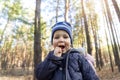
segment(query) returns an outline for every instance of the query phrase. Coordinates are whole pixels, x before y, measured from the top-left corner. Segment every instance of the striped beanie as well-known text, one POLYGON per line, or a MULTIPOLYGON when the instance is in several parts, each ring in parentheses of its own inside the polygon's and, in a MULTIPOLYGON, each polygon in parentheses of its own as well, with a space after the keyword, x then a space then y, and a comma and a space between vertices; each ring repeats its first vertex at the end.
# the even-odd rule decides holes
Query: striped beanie
POLYGON ((71 27, 70 23, 66 22, 59 22, 55 24, 52 28, 52 32, 51 43, 53 43, 53 38, 55 31, 59 30, 63 30, 67 32, 71 40, 71 45, 73 43, 72 38, 72 25, 71 27))

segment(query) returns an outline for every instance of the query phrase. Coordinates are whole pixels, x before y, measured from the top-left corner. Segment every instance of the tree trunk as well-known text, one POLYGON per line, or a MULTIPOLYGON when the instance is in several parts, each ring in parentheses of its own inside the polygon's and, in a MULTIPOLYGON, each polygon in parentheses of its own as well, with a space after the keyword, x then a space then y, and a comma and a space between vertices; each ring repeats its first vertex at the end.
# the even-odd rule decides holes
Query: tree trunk
POLYGON ((41 21, 40 17, 40 13, 41 7, 40 9, 41 1, 42 0, 36 0, 36 4, 35 17, 35 22, 34 26, 35 24, 34 33, 34 80, 36 80, 35 76, 35 72, 37 64, 41 62, 42 53, 41 46, 41 27, 40 22, 41 24, 40 19, 41 21))
POLYGON ((119 57, 117 44, 115 38, 114 34, 115 36, 112 24, 113 21, 111 15, 109 7, 107 0, 103 1, 105 2, 106 10, 107 10, 108 20, 109 20, 111 33, 112 33, 113 41, 114 44, 112 44, 113 48, 113 50, 115 58, 115 62, 117 63, 118 69, 120 72, 120 58, 119 57))
POLYGON ((114 6, 116 13, 118 17, 120 23, 120 10, 116 1, 117 0, 112 0, 112 2, 114 6))
POLYGON ((101 48, 100 39, 99 42, 99 53, 100 65, 101 69, 104 65, 104 63, 102 57, 101 48))
POLYGON ((92 51, 91 42, 89 32, 88 27, 87 20, 84 8, 83 1, 84 0, 81 0, 82 9, 84 20, 85 30, 87 43, 87 50, 89 54, 93 54, 91 53, 92 51))
POLYGON ((109 55, 110 60, 110 64, 112 72, 114 72, 113 61, 112 63, 112 58, 109 45, 107 35, 106 29, 105 28, 105 33, 107 42, 107 46, 109 55))
POLYGON ((58 21, 58 16, 59 4, 59 0, 57 0, 57 4, 56 11, 56 24, 58 21))
POLYGON ((69 5, 69 0, 65 0, 65 12, 64 17, 65 21, 68 21, 68 17, 69 5))

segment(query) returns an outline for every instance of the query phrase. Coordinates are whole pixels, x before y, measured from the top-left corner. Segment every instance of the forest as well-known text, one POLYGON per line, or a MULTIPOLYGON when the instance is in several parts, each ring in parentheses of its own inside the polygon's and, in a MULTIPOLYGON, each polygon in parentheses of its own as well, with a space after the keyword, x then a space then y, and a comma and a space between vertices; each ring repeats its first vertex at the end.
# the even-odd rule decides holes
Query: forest
POLYGON ((120 0, 0 0, 0 80, 36 80, 36 79, 34 75, 35 69, 38 63, 42 62, 48 53, 50 51, 53 49, 50 38, 51 36, 51 29, 54 24, 60 21, 66 21, 71 23, 72 24, 73 32, 73 47, 76 48, 83 47, 86 49, 87 53, 93 56, 95 60, 95 64, 94 65, 98 75, 100 78, 100 80, 120 80, 120 25, 120 0))

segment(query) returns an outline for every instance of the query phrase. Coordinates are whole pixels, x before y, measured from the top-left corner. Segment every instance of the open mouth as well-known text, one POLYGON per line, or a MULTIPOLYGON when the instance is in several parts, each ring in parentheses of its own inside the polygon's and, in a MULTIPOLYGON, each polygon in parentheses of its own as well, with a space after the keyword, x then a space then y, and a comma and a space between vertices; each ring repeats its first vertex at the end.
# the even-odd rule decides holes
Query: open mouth
POLYGON ((66 47, 63 45, 59 45, 60 48, 63 49, 66 47))

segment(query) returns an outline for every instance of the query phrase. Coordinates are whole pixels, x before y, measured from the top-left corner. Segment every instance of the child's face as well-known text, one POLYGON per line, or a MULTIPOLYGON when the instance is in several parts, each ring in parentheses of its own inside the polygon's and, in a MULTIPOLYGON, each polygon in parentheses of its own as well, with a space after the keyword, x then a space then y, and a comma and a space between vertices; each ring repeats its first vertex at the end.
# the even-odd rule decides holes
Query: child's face
POLYGON ((67 32, 62 30, 59 30, 55 32, 53 36, 53 45, 54 49, 57 47, 61 48, 62 52, 63 53, 64 53, 70 49, 71 47, 71 43, 70 38, 67 32))

